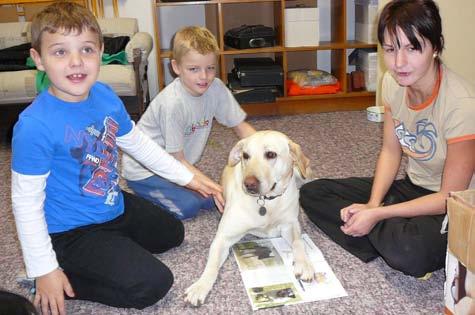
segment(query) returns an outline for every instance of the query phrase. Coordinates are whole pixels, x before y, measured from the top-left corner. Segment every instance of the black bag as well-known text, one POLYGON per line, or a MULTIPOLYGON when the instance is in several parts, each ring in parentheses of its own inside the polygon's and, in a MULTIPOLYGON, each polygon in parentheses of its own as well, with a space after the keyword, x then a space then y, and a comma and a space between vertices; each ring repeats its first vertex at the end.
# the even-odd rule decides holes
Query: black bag
POLYGON ((242 26, 228 30, 224 36, 224 42, 227 46, 239 49, 256 48, 267 47, 271 47, 275 45, 276 35, 275 31, 273 28, 262 25, 242 25, 242 26))
POLYGON ((283 86, 283 70, 281 66, 275 63, 273 59, 269 58, 234 58, 234 67, 233 72, 239 80, 241 86, 245 87, 254 86, 283 86))

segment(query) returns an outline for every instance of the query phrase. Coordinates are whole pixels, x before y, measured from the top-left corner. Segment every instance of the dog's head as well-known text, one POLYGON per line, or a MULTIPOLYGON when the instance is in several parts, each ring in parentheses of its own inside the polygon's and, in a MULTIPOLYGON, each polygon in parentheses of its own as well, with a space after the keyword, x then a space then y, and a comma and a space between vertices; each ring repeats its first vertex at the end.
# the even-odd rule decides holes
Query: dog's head
POLYGON ((303 154, 299 145, 295 143, 282 133, 275 131, 266 130, 268 131, 260 131, 248 137, 241 140, 234 146, 229 155, 228 165, 234 167, 239 163, 242 171, 242 180, 243 190, 249 194, 254 195, 275 196, 283 193, 292 178, 294 166, 298 171, 300 176, 304 179, 311 175, 311 171, 308 158, 303 154))

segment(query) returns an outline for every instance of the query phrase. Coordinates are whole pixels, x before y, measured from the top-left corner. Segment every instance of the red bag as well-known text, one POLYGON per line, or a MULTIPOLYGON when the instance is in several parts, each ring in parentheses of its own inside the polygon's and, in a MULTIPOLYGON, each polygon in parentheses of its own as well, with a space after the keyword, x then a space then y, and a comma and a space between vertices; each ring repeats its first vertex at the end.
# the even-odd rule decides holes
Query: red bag
POLYGON ((314 86, 305 86, 301 87, 292 80, 287 80, 287 92, 288 96, 308 95, 329 94, 335 94, 341 90, 340 84, 338 81, 334 84, 328 85, 323 85, 312 87, 314 86))

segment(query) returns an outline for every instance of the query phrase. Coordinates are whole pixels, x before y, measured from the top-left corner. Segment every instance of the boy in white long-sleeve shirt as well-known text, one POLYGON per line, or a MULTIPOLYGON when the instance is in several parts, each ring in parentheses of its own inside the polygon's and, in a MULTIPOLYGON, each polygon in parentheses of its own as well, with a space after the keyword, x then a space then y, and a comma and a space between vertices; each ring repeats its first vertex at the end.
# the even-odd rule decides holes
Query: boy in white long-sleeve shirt
POLYGON ((98 75, 103 47, 101 30, 94 17, 88 10, 74 3, 56 2, 38 14, 32 23, 32 44, 31 55, 38 69, 46 71, 51 83, 49 89, 40 94, 21 115, 15 127, 12 145, 12 204, 28 276, 36 278, 35 304, 41 307, 43 314, 65 314, 64 293, 70 297, 94 301, 117 307, 143 308, 153 304, 167 293, 174 280, 170 270, 151 254, 163 252, 181 244, 185 234, 182 223, 166 211, 138 197, 121 191, 117 169, 118 146, 154 172, 175 183, 195 190, 206 196, 221 198, 220 186, 208 180, 195 176, 185 167, 142 133, 134 126, 121 101, 108 86, 96 81, 98 75))

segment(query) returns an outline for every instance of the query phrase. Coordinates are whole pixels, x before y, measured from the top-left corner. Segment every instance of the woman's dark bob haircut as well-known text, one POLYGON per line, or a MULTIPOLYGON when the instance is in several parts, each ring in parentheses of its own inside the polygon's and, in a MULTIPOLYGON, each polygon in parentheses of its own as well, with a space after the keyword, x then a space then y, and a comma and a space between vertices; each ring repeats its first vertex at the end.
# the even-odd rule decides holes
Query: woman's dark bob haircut
POLYGON ((378 27, 378 40, 381 45, 385 44, 384 39, 385 30, 387 31, 391 39, 400 47, 400 41, 396 34, 399 27, 407 37, 409 41, 416 50, 421 51, 424 43, 419 42, 416 36, 419 35, 424 41, 428 40, 436 52, 440 54, 444 47, 444 39, 442 33, 442 23, 437 4, 432 0, 391 0, 382 10, 379 18, 378 27))

